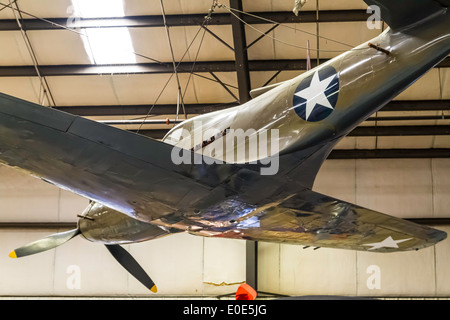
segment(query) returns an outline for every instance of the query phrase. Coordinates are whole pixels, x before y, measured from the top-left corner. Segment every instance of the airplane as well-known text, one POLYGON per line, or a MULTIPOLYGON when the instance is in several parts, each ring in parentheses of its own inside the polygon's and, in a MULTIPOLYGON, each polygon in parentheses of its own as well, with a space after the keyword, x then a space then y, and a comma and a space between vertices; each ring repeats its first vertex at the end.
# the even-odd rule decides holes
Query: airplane
POLYGON ((305 246, 357 250, 371 252, 392 252, 423 249, 447 238, 445 232, 388 215, 313 191, 314 180, 321 166, 335 145, 358 125, 380 109, 450 54, 450 0, 364 0, 368 6, 379 6, 382 18, 390 27, 378 36, 290 80, 254 91, 252 100, 239 106, 198 116, 178 124, 161 141, 8 96, 0 93, 0 160, 3 164, 23 170, 45 181, 90 199, 91 203, 81 215, 76 229, 52 235, 12 251, 10 257, 19 258, 54 248, 79 235, 93 242, 104 244, 118 262, 152 292, 157 292, 155 283, 121 245, 155 239, 182 232, 200 236, 295 244, 305 246), (265 152, 239 152, 266 138, 265 152), (233 135, 239 130, 250 133, 240 140, 233 135))

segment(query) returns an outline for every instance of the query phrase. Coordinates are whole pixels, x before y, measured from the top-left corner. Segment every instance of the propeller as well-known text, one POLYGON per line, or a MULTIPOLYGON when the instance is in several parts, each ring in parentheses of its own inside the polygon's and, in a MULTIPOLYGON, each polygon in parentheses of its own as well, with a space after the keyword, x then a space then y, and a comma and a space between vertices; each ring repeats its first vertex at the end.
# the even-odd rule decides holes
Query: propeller
MULTIPOLYGON (((12 251, 8 256, 12 258, 19 258, 43 252, 57 247, 65 243, 81 233, 81 232, 78 228, 73 230, 63 232, 51 235, 45 238, 35 241, 12 251)), ((105 245, 108 250, 119 263, 139 281, 151 291, 156 294, 157 288, 152 280, 134 258, 124 249, 118 245, 105 245)))
POLYGON ((59 233, 51 235, 47 237, 28 244, 13 251, 9 254, 9 257, 14 258, 18 258, 23 257, 34 254, 43 252, 57 247, 72 239, 80 233, 79 229, 75 229, 68 231, 59 233))
POLYGON ((151 291, 155 293, 157 292, 157 288, 152 280, 138 263, 125 249, 118 245, 105 245, 108 250, 117 261, 131 274, 139 281, 151 291))

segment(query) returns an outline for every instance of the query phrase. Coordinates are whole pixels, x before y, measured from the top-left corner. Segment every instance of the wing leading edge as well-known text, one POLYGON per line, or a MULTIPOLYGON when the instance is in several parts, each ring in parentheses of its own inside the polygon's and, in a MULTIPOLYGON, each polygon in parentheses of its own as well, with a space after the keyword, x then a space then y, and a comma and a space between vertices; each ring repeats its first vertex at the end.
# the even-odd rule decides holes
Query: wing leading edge
MULTIPOLYGON (((381 213, 305 189, 293 195, 286 197, 278 202, 273 202, 263 207, 255 208, 248 207, 248 214, 235 221, 234 225, 223 228, 223 225, 211 227, 211 221, 217 219, 196 219, 194 226, 200 229, 191 233, 206 236, 296 244, 314 247, 323 247, 364 251, 385 252, 416 250, 433 245, 447 237, 446 233, 435 229, 381 213)), ((220 220, 225 221, 226 217, 222 216, 220 220)))

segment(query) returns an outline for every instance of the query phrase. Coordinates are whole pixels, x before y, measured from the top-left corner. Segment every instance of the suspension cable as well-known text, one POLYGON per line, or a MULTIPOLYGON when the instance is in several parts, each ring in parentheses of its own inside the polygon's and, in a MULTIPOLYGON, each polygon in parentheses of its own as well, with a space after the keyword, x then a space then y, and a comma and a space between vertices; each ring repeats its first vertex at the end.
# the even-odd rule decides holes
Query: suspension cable
MULTIPOLYGON (((33 62, 34 67, 40 82, 44 97, 41 103, 40 97, 38 97, 40 103, 43 105, 45 104, 45 97, 49 105, 56 106, 55 102, 51 93, 47 82, 45 78, 40 74, 39 66, 36 55, 33 49, 30 41, 26 32, 23 28, 21 21, 23 18, 19 11, 13 11, 16 21, 19 27, 24 41, 31 58, 33 62)), ((16 1, 10 1, 10 7, 13 8, 13 3, 18 10, 18 6, 16 1)))
MULTIPOLYGON (((354 46, 349 44, 316 34, 315 33, 295 28, 287 24, 274 21, 270 19, 258 16, 257 15, 240 10, 226 6, 227 5, 217 3, 217 7, 222 8, 228 11, 232 15, 249 27, 259 33, 272 39, 273 40, 284 44, 290 46, 305 50, 307 48, 303 46, 299 46, 276 38, 268 34, 265 34, 238 16, 235 12, 239 13, 273 24, 277 24, 286 28, 290 29, 327 40, 331 42, 346 46, 350 48, 354 48, 354 46)), ((311 50, 323 52, 344 52, 348 50, 341 50, 309 49, 311 50)), ((349 49, 352 50, 359 50, 357 49, 349 49)))
MULTIPOLYGON (((172 43, 170 36, 169 28, 167 24, 163 0, 160 0, 161 11, 162 13, 164 25, 171 54, 173 67, 177 82, 178 86, 178 97, 181 98, 181 103, 183 110, 185 118, 186 120, 187 118, 186 111, 185 109, 183 97, 181 97, 181 86, 180 81, 177 70, 174 53, 172 43)), ((177 111, 178 113, 178 109, 177 107, 177 111)))
MULTIPOLYGON (((205 33, 204 26, 208 24, 215 9, 217 0, 213 0, 213 3, 209 12, 207 16, 206 15, 202 24, 198 29, 196 34, 181 58, 179 63, 176 65, 174 70, 177 70, 178 67, 188 53, 192 45, 193 45, 201 30, 204 30, 204 33, 198 49, 197 54, 194 61, 190 75, 197 75, 193 71, 200 49, 202 45, 205 33)), ((144 116, 140 125, 136 132, 139 133, 146 121, 149 117, 151 113, 162 94, 165 90, 172 78, 174 74, 173 72, 165 84, 162 90, 155 101, 152 106, 148 111, 145 117, 144 116)), ((184 94, 185 96, 187 89, 187 85, 184 94)), ((204 77, 207 79, 209 78, 204 77)))

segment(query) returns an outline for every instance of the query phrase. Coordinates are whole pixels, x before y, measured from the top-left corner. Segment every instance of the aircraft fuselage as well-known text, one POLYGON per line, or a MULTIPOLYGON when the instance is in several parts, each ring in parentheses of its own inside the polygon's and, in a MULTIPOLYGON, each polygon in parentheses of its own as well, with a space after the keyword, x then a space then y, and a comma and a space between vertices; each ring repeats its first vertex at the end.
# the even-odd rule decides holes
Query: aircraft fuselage
POLYGON ((240 106, 195 117, 176 126, 167 134, 163 141, 186 149, 192 149, 198 153, 228 162, 239 163, 257 160, 251 153, 238 153, 239 143, 248 143, 252 135, 259 135, 266 130, 278 130, 278 150, 267 147, 269 152, 284 154, 314 146, 333 145, 358 125, 380 109, 448 55, 450 48, 450 36, 447 31, 450 24, 449 15, 440 13, 427 21, 393 33, 389 28, 377 37, 323 64, 292 79, 240 106), (248 131, 247 142, 243 141, 232 144, 232 135, 207 143, 202 148, 197 145, 226 129, 248 131), (388 53, 376 49, 376 47, 385 49, 388 53), (225 143, 228 147, 222 147, 223 139, 225 143))

